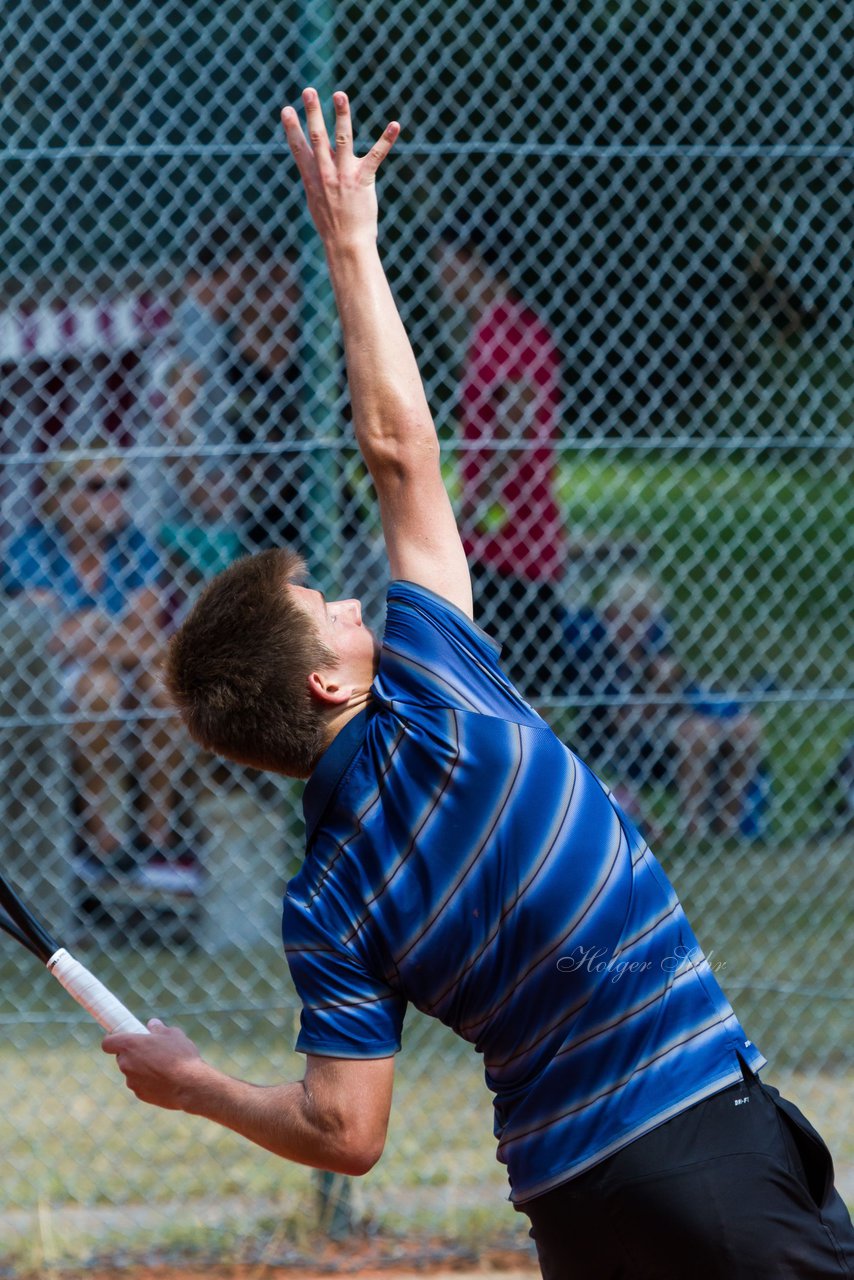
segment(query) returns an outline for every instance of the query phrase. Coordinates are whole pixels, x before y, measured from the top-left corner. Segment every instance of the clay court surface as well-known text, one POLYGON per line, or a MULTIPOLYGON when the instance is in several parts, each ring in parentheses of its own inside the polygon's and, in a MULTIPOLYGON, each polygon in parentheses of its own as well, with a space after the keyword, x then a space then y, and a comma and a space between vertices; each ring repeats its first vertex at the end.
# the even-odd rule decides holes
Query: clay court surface
POLYGON ((49 1268, 15 1274, 22 1280, 329 1280, 333 1277, 357 1277, 361 1280, 468 1280, 533 1280, 539 1275, 532 1248, 500 1244, 478 1251, 458 1243, 425 1237, 410 1241, 393 1237, 355 1238, 339 1242, 319 1241, 316 1247, 302 1246, 283 1266, 258 1260, 220 1264, 202 1259, 130 1263, 127 1257, 112 1263, 91 1264, 82 1269, 49 1268))
POLYGON ((484 1280, 490 1276, 495 1280, 536 1280, 540 1273, 535 1269, 519 1269, 517 1260, 510 1270, 500 1267, 479 1267, 475 1270, 448 1270, 443 1264, 437 1268, 426 1266, 416 1270, 400 1270, 395 1267, 365 1270, 307 1271, 291 1269, 253 1267, 223 1270, 206 1268, 195 1270, 155 1267, 118 1273, 114 1271, 87 1272, 87 1280, 116 1280, 119 1275, 125 1280, 330 1280, 330 1276, 352 1276, 364 1280, 424 1280, 425 1276, 437 1280, 484 1280))
MULTIPOLYGON (((535 1270, 487 1270, 465 1271, 425 1268, 414 1271, 402 1271, 393 1269, 346 1271, 314 1271, 310 1272, 288 1269, 269 1269, 213 1270, 191 1271, 168 1268, 154 1268, 121 1273, 129 1280, 329 1280, 329 1276, 342 1275, 358 1276, 362 1280, 423 1280, 426 1276, 436 1280, 482 1280, 490 1276, 504 1280, 536 1280, 540 1273, 535 1270)), ((116 1280, 117 1272, 89 1272, 87 1280, 116 1280)))
MULTIPOLYGON (((85 1280, 328 1280, 332 1277, 357 1277, 362 1280, 463 1280, 535 1280, 540 1274, 534 1262, 516 1251, 487 1254, 477 1262, 458 1258, 432 1261, 422 1255, 394 1258, 385 1256, 374 1245, 358 1244, 329 1249, 315 1268, 289 1267, 267 1267, 263 1263, 221 1267, 204 1265, 132 1267, 118 1271, 109 1269, 85 1270, 85 1280)), ((83 1273, 61 1272, 62 1280, 83 1280, 83 1273)))
POLYGON ((462 1270, 458 1269, 448 1270, 445 1264, 421 1266, 417 1271, 399 1269, 392 1267, 361 1269, 342 1268, 334 1271, 306 1271, 298 1269, 257 1267, 217 1269, 207 1268, 190 1270, 170 1267, 134 1269, 119 1273, 115 1271, 87 1272, 87 1280, 135 1280, 328 1280, 334 1276, 350 1276, 365 1280, 423 1280, 426 1276, 436 1280, 484 1280, 490 1276, 495 1280, 536 1280, 540 1272, 530 1267, 521 1270, 517 1260, 511 1263, 511 1269, 491 1266, 462 1270))
POLYGON ((495 1280, 536 1280, 540 1272, 529 1268, 521 1271, 515 1263, 515 1269, 509 1270, 492 1267, 469 1270, 447 1270, 443 1265, 436 1269, 431 1266, 420 1268, 416 1271, 388 1268, 364 1270, 309 1271, 275 1268, 258 1268, 185 1270, 172 1268, 151 1268, 118 1273, 113 1271, 87 1272, 87 1280, 116 1280, 120 1273, 123 1280, 329 1280, 330 1276, 353 1276, 365 1280, 424 1280, 425 1276, 437 1280, 484 1280, 490 1276, 495 1280))

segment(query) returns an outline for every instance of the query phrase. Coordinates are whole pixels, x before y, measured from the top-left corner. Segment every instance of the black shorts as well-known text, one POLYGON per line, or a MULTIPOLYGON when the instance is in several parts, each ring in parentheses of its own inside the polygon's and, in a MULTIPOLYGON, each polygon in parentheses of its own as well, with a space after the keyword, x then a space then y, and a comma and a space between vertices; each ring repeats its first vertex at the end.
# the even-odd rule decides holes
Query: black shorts
POLYGON ((854 1231, 847 1211, 834 1186, 832 1161, 824 1142, 798 1109, 752 1075, 673 1118, 584 1174, 518 1207, 529 1215, 544 1280, 814 1280, 854 1276, 854 1231))

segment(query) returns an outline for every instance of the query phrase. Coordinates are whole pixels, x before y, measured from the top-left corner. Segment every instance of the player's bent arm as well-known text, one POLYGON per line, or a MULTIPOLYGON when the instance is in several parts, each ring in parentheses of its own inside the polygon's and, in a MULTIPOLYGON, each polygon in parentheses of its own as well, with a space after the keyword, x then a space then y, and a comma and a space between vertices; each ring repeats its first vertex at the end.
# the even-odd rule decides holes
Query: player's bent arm
POLYGON ((358 1176, 370 1171, 383 1152, 391 1100, 393 1059, 358 1061, 311 1057, 303 1081, 280 1085, 260 1086, 238 1080, 208 1067, 187 1090, 184 1110, 219 1123, 282 1158, 334 1172, 358 1176))
POLYGON ((283 1158, 314 1167, 351 1175, 363 1175, 377 1162, 383 1150, 392 1098, 394 1058, 355 1060, 309 1056, 303 1081, 263 1087, 228 1076, 202 1059, 194 1044, 176 1028, 165 1028, 154 1019, 150 1036, 109 1035, 103 1042, 104 1051, 115 1055, 130 1089, 142 1100, 166 1109, 179 1110, 214 1121, 283 1158))

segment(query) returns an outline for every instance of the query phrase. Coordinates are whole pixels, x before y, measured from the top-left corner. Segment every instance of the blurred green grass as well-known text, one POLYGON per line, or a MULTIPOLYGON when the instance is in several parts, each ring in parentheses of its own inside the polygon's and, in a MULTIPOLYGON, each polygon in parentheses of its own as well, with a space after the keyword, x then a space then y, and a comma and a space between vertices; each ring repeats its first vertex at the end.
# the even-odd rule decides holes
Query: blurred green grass
MULTIPOLYGON (((598 600, 614 574, 628 567, 647 570, 662 586, 677 653, 693 678, 716 687, 769 695, 757 702, 774 786, 774 808, 785 836, 809 836, 822 821, 820 789, 854 734, 854 708, 851 703, 850 620, 854 611, 854 576, 850 571, 854 502, 850 450, 799 450, 794 458, 784 450, 644 448, 642 444, 565 449, 559 459, 557 487, 570 546, 563 594, 568 607, 598 600)), ((443 464, 451 492, 458 498, 458 460, 451 449, 443 464)))
POLYGON ((775 679, 832 684, 850 680, 849 653, 845 638, 854 600, 854 581, 844 569, 854 515, 854 489, 841 452, 800 455, 795 466, 782 457, 743 451, 708 458, 666 450, 566 453, 561 460, 558 487, 570 540, 633 546, 666 589, 687 663, 702 670, 714 662, 736 679, 770 669, 775 679))
POLYGON ((765 1053, 772 1072, 841 1074, 854 1072, 854 995, 850 984, 851 940, 854 935, 854 886, 850 842, 826 839, 800 843, 710 847, 704 860, 693 850, 662 850, 661 859, 678 892, 700 942, 747 1031, 765 1053))
MULTIPOLYGON (((42 1223, 48 1214, 55 1259, 79 1263, 100 1255, 171 1251, 235 1261, 248 1244, 273 1236, 296 1241, 318 1230, 317 1192, 312 1171, 287 1163, 198 1118, 144 1107, 126 1089, 113 1061, 99 1051, 100 1030, 72 1015, 69 1022, 37 1021, 16 1031, 19 1047, 0 1047, 0 1071, 7 1103, 0 1128, 5 1161, 0 1191, 0 1268, 39 1265, 42 1223)), ((384 1228, 458 1239, 489 1222, 489 1236, 513 1234, 520 1225, 506 1203, 506 1179, 494 1156, 491 1108, 478 1060, 442 1028, 416 1016, 399 1063, 387 1153, 378 1167, 358 1184, 358 1213, 384 1228)), ((302 1077, 305 1060, 292 1052, 295 1009, 284 1005, 279 1011, 209 1012, 179 1019, 208 1058, 235 1075, 262 1083, 302 1077)), ((165 989, 159 1006, 175 1002, 173 992, 165 989)), ((170 984, 167 963, 160 971, 166 989, 170 984)), ((202 986, 187 993, 205 1001, 202 986)))
POLYGON ((763 739, 772 781, 772 831, 786 839, 811 837, 824 823, 822 787, 854 734, 854 708, 845 692, 851 686, 850 621, 854 607, 854 578, 849 569, 854 522, 854 490, 842 451, 801 452, 793 463, 781 453, 710 455, 625 450, 567 453, 561 458, 559 490, 577 560, 566 585, 567 603, 594 601, 620 566, 620 549, 632 548, 631 567, 644 566, 662 585, 677 652, 692 676, 717 687, 757 693, 756 708, 764 727, 763 739))

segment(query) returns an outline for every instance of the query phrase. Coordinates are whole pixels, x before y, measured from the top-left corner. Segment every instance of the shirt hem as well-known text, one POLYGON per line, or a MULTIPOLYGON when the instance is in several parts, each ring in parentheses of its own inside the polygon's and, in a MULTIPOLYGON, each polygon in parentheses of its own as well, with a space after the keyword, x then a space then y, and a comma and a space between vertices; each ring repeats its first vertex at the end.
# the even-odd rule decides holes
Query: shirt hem
MULTIPOLYGON (((586 1159, 537 1184, 535 1188, 518 1194, 511 1190, 509 1199, 515 1209, 524 1210, 524 1205, 587 1172, 633 1142, 645 1136, 698 1103, 711 1097, 743 1079, 741 1067, 737 1064, 726 1076, 716 1079, 661 1113, 657 1114, 636 1128, 586 1159)), ((750 1070, 756 1072, 766 1065, 766 1059, 760 1055, 758 1062, 748 1065, 750 1070)))
POLYGON ((325 1042, 321 1045, 304 1043, 298 1040, 295 1046, 295 1052, 315 1056, 340 1058, 354 1060, 372 1060, 393 1056, 401 1050, 401 1041, 390 1041, 383 1045, 371 1046, 369 1050, 365 1048, 356 1048, 351 1044, 340 1042, 325 1042))

